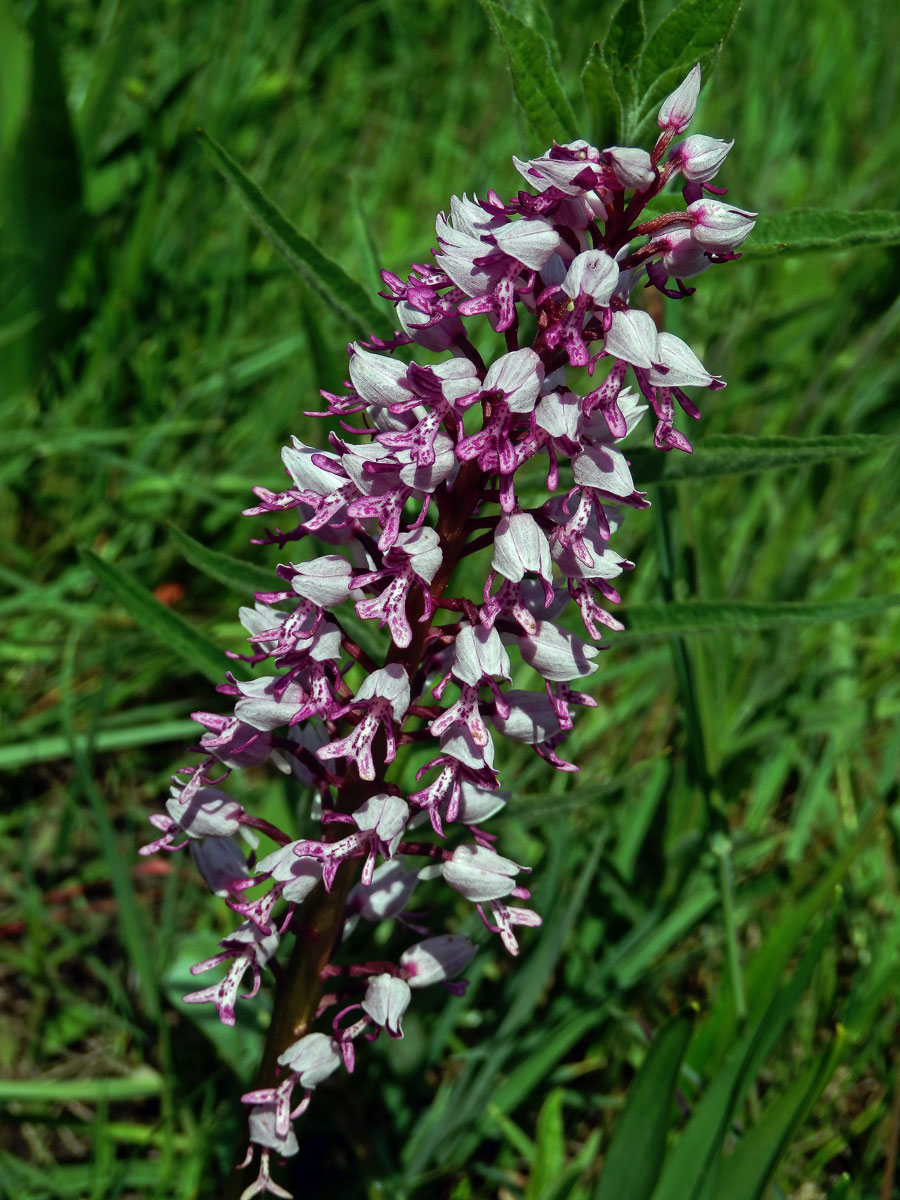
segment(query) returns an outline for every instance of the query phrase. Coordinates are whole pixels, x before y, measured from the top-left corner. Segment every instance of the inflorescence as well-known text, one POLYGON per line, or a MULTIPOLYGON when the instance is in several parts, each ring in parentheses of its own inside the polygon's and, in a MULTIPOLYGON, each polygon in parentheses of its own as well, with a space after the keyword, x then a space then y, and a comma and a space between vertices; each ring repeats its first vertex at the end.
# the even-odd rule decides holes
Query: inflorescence
POLYGON ((141 853, 189 847, 203 878, 242 920, 194 974, 226 964, 224 978, 184 998, 191 1003, 212 1002, 227 1025, 248 972, 253 996, 286 931, 320 942, 310 1019, 329 1017, 279 1050, 277 1078, 249 1093, 249 1161, 260 1151, 259 1176, 242 1194, 290 1195, 271 1179, 269 1155, 291 1156, 299 1149, 292 1122, 305 1111, 315 1086, 342 1066, 351 1072, 359 1037, 402 1036, 402 1019, 416 989, 439 984, 458 992, 475 947, 465 935, 434 932, 405 916, 420 881, 438 877, 469 901, 511 954, 518 952, 515 928, 539 925, 520 877, 526 869, 499 854, 482 824, 506 803, 494 762, 495 735, 527 744, 560 771, 577 769, 559 754, 578 707, 597 703, 576 684, 596 670, 602 628, 623 628, 605 606, 620 601, 614 580, 632 565, 607 545, 626 508, 648 507, 617 444, 653 409, 657 449, 692 449, 676 423, 676 405, 692 419, 701 415, 684 387, 723 388, 681 339, 663 331, 631 298, 639 283, 673 299, 692 294, 683 281, 732 258, 753 227, 755 214, 733 208, 711 183, 732 144, 698 134, 672 145, 693 118, 700 82, 698 65, 661 107, 653 151, 572 142, 515 166, 529 187, 509 199, 455 197, 437 218, 434 262, 414 264, 407 279, 382 273, 401 328, 391 340, 351 344, 345 392, 323 395, 340 428, 321 451, 294 438, 282 454, 290 485, 280 493, 257 487, 251 515, 297 514, 296 528, 267 530, 263 540, 283 547, 314 538, 334 551, 278 566, 279 586, 239 612, 253 651, 242 659, 271 668, 247 682, 230 674, 218 691, 235 699, 230 715, 199 712, 201 762, 176 772, 166 812, 150 818, 162 836, 141 853), (315 790, 320 836, 297 840, 241 807, 221 787, 232 771, 267 763, 315 790), (392 919, 422 935, 394 961, 348 964, 330 961, 348 921, 392 919), (403 745, 432 748, 409 795, 385 774, 403 745), (470 339, 464 319, 484 316, 502 340, 502 353, 487 363, 470 339), (380 659, 351 634, 362 622, 388 628, 389 644, 380 659), (333 901, 330 937, 306 929, 303 914, 323 897, 333 901), (428 365, 403 362, 393 351, 411 345, 447 356, 428 365), (664 211, 657 198, 680 175, 685 209, 664 211), (485 565, 477 592, 458 586, 462 562, 485 565), (536 689, 510 687, 517 658, 538 676, 536 689), (579 608, 587 640, 559 622, 570 600, 579 608), (257 830, 279 848, 256 862, 257 830), (579 370, 576 392, 566 382, 571 368, 579 370), (630 368, 638 391, 623 386, 630 368))

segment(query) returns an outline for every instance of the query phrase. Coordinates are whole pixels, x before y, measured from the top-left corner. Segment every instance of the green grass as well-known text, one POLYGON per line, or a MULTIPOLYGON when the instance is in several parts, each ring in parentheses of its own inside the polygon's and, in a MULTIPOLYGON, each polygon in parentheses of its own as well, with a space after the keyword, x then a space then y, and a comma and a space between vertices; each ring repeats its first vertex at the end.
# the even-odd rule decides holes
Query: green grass
MULTIPOLYGON (((239 514, 253 485, 279 486, 279 448, 291 434, 321 440, 324 426, 302 415, 344 377, 349 329, 258 233, 194 132, 199 125, 242 166, 297 228, 374 295, 379 264, 400 272, 434 245, 433 217, 453 192, 516 189, 510 155, 543 150, 514 104, 503 52, 475 0, 329 4, 48 3, 44 28, 30 4, 0 0, 5 69, 0 84, 0 431, 0 627, 3 792, 0 909, 0 1188, 17 1197, 215 1197, 240 1136, 240 1093, 253 1070, 267 1016, 265 996, 242 1006, 234 1032, 180 1003, 188 964, 209 953, 229 922, 178 855, 159 873, 135 855, 185 748, 188 712, 216 703, 202 653, 193 664, 130 620, 119 594, 100 587, 79 547, 169 601, 167 610, 220 647, 240 648, 240 586, 227 585, 227 559, 203 557, 172 525, 209 550, 269 568, 277 553, 248 546, 256 528, 239 514)), ((639 564, 623 589, 636 626, 604 654, 593 688, 600 706, 584 714, 566 748, 582 772, 554 778, 536 756, 502 751, 517 797, 498 826, 506 854, 534 866, 534 899, 545 920, 514 964, 482 952, 464 1000, 425 996, 405 1020, 406 1038, 362 1056, 353 1080, 319 1090, 296 1169, 312 1196, 590 1197, 605 1158, 622 1158, 633 1134, 625 1097, 653 1034, 691 1001, 699 1007, 667 1121, 670 1147, 715 1088, 735 1088, 726 1129, 733 1195, 791 1127, 770 1198, 896 1197, 883 1182, 897 1080, 900 614, 889 608, 849 618, 858 599, 900 594, 897 248, 863 244, 829 252, 747 259, 704 275, 692 300, 667 306, 667 321, 729 385, 705 396, 696 463, 714 463, 721 435, 766 439, 817 438, 818 461, 746 461, 654 485, 658 513, 632 513, 616 546, 639 564), (685 606, 666 639, 638 637, 661 601, 685 606), (689 603, 735 606, 692 634, 689 603), (803 1103, 817 1067, 831 1078, 808 1112, 803 1103), (800 602, 829 607, 816 623, 795 619, 800 602)), ((897 79, 889 53, 900 35, 894 6, 749 2, 702 98, 695 130, 737 140, 723 176, 736 203, 769 214, 795 209, 894 210, 900 182, 897 79)), ((584 56, 610 15, 567 0, 551 6, 570 101, 584 56)), ((255 810, 292 824, 298 800, 280 781, 247 772, 255 810)), ((434 919, 470 920, 446 899, 434 919)), ((674 5, 646 4, 651 27, 674 5)))

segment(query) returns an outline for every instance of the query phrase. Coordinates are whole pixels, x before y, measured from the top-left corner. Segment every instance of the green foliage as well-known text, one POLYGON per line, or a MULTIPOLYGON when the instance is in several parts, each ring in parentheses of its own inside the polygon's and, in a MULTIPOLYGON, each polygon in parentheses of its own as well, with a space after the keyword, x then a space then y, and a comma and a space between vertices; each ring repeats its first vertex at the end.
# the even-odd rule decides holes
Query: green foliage
POLYGON ((773 214, 761 214, 744 252, 747 257, 763 258, 778 254, 799 254, 817 250, 837 250, 847 247, 870 245, 896 245, 900 240, 900 213, 892 211, 873 211, 853 212, 804 209, 773 214))
MULTIPOLYGON (((478 955, 466 998, 422 995, 399 1043, 378 1042, 346 1079, 319 1089, 292 1182, 341 1200, 366 1196, 589 1200, 625 1176, 615 1159, 660 1169, 651 1200, 798 1195, 805 1184, 832 1200, 869 1200, 883 1191, 897 1033, 900 708, 896 456, 900 308, 896 301, 898 135, 888 54, 900 33, 895 6, 758 2, 744 7, 727 44, 736 4, 649 0, 600 6, 520 0, 448 8, 439 0, 330 5, 31 4, 0 0, 0 415, 5 451, 0 476, 3 833, 0 1177, 18 1198, 215 1197, 242 1138, 241 1100, 267 1021, 265 995, 240 1004, 233 1031, 179 998, 199 982, 188 972, 233 927, 221 904, 206 898, 186 853, 148 861, 135 856, 196 731, 190 711, 220 707, 225 648, 246 649, 235 608, 275 582, 272 565, 294 551, 246 545, 261 525, 237 518, 255 485, 280 486, 279 449, 292 433, 323 446, 328 426, 303 415, 346 375, 346 339, 392 325, 391 309, 374 298, 378 268, 427 260, 434 215, 455 191, 511 193, 520 183, 509 161, 571 135, 609 145, 655 134, 655 107, 695 62, 720 62, 692 129, 737 140, 721 178, 735 203, 762 213, 741 262, 709 271, 665 319, 730 386, 704 396, 692 457, 629 448, 634 472, 668 522, 656 537, 653 514, 631 513, 615 544, 638 565, 622 582, 626 634, 612 635, 568 748, 580 774, 554 778, 528 748, 497 748, 514 796, 499 829, 510 854, 530 866, 543 928, 525 934, 520 962, 478 955), (699 1007, 673 1089, 674 1062, 688 1001, 699 1007), (204 154, 198 123, 228 149, 204 154)), ((309 798, 292 780, 247 772, 254 809, 297 832, 309 798)), ((482 936, 448 897, 429 919, 482 936)), ((387 958, 413 935, 379 926, 375 942, 387 958)))
POLYGON ((374 306, 365 290, 347 275, 341 266, 325 257, 311 241, 293 227, 278 209, 248 177, 230 155, 211 137, 202 130, 198 133, 225 179, 234 186, 250 218, 303 280, 316 291, 347 325, 364 337, 374 333, 390 334, 383 312, 374 306))
POLYGON ((693 1028, 695 1010, 689 1010, 671 1019, 655 1036, 644 1063, 629 1091, 625 1107, 618 1121, 605 1160, 600 1182, 594 1194, 594 1200, 649 1200, 661 1170, 665 1154, 667 1129, 681 1062, 693 1028))
POLYGON ((570 141, 576 136, 577 121, 554 66, 554 56, 546 35, 548 31, 546 20, 529 22, 502 7, 496 0, 480 0, 492 29, 505 51, 516 96, 532 129, 541 142, 570 141))

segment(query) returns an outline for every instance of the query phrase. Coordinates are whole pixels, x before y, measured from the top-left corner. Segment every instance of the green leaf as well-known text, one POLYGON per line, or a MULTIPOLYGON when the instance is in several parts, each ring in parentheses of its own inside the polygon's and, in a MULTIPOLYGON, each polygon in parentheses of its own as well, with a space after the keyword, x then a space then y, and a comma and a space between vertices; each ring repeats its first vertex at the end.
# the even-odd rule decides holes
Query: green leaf
POLYGON ((535 1153, 524 1200, 538 1200, 565 1167, 565 1131, 563 1117, 564 1091, 560 1088, 555 1088, 549 1094, 542 1105, 537 1117, 535 1153))
POLYGON ((576 118, 553 65, 549 46, 541 34, 492 0, 480 0, 495 35, 505 50, 516 96, 532 128, 545 147, 555 140, 561 142, 573 140, 577 135, 576 118))
POLYGON ((626 632, 615 636, 618 643, 654 637, 723 631, 742 632, 789 624, 807 624, 865 618, 900 606, 900 594, 888 594, 845 601, 823 602, 782 602, 760 603, 723 601, 713 602, 693 601, 665 604, 634 605, 616 612, 626 623, 626 632))
POLYGON ((164 1078, 150 1066, 139 1066, 128 1075, 121 1076, 74 1079, 12 1079, 0 1080, 0 1103, 53 1104, 76 1103, 95 1105, 112 1102, 133 1101, 161 1095, 164 1091, 164 1078))
POLYGON ((624 1109, 616 1124, 594 1200, 650 1200, 663 1163, 672 1102, 682 1059, 693 1028, 696 1009, 687 1009, 667 1022, 657 1034, 650 1046, 647 1056, 630 1088, 624 1109))
POLYGON ((636 121, 624 132, 629 140, 639 137, 645 129, 653 126, 660 104, 679 84, 694 64, 699 61, 703 77, 707 80, 725 41, 731 32, 740 7, 740 0, 686 0, 667 16, 650 36, 641 61, 638 91, 639 103, 636 121))
MULTIPOLYGON (((723 1141, 736 1111, 752 1081, 765 1061, 808 985, 814 969, 833 934, 833 921, 822 923, 791 975, 778 992, 761 1020, 736 1044, 728 1058, 710 1081, 704 1093, 695 1105, 690 1119, 677 1144, 667 1157, 652 1200, 697 1200, 715 1181, 715 1166, 719 1161, 723 1141)), ((712 1195, 724 1195, 716 1188, 712 1195)))
POLYGON ((596 145, 609 145, 618 144, 622 141, 624 122, 622 105, 613 82, 611 73, 605 61, 599 43, 595 42, 584 65, 581 78, 582 88, 591 118, 590 138, 596 145))
POLYGON ((644 45, 646 33, 642 4, 641 0, 622 0, 612 19, 603 46, 603 58, 609 70, 613 85, 625 110, 630 111, 634 106, 637 84, 636 78, 638 64, 644 45))
MULTIPOLYGON (((166 721, 121 729, 100 729, 90 741, 92 749, 98 753, 134 748, 138 746, 157 744, 169 741, 184 741, 198 732, 195 722, 184 719, 166 721)), ((42 762, 51 761, 69 756, 72 748, 72 742, 65 736, 43 736, 27 742, 16 742, 0 747, 0 771, 10 771, 42 762)), ((87 749, 87 739, 76 733, 73 740, 77 749, 87 749)))
POLYGON ((278 589, 278 581, 272 571, 252 563, 248 563, 230 555, 210 549, 169 522, 169 530, 187 560, 206 575, 233 588, 254 595, 258 592, 270 592, 278 589))
POLYGON ((757 1124, 741 1138, 732 1154, 723 1159, 718 1178, 719 1193, 731 1200, 761 1200, 781 1158, 790 1145, 803 1120, 822 1092, 833 1072, 843 1044, 843 1033, 839 1028, 834 1044, 821 1053, 811 1067, 801 1074, 778 1099, 771 1103, 757 1124))
POLYGON ((235 188, 250 218, 306 283, 315 290, 343 321, 365 338, 374 332, 387 336, 391 330, 383 312, 373 305, 364 289, 337 264, 328 258, 308 239, 298 231, 222 147, 204 131, 198 130, 199 136, 212 155, 218 169, 235 188))
POLYGON ((823 436, 800 438, 779 436, 761 437, 737 435, 709 435, 689 454, 662 454, 647 447, 636 448, 628 454, 635 478, 640 485, 763 471, 771 469, 793 467, 839 459, 856 459, 890 448, 897 438, 871 434, 846 434, 838 436, 823 436))
MULTIPOLYGON (((159 639, 170 651, 193 669, 217 683, 222 681, 227 661, 222 650, 203 634, 158 600, 130 575, 121 568, 103 560, 87 548, 80 548, 79 554, 83 562, 120 603, 139 626, 159 639)), ((234 661, 230 669, 239 676, 247 677, 240 664, 234 661)))
POLYGON ((834 250, 861 245, 887 245, 900 243, 900 212, 879 210, 852 212, 809 209, 801 209, 759 216, 751 237, 742 250, 744 258, 759 258, 782 254, 796 254, 819 250, 834 250))

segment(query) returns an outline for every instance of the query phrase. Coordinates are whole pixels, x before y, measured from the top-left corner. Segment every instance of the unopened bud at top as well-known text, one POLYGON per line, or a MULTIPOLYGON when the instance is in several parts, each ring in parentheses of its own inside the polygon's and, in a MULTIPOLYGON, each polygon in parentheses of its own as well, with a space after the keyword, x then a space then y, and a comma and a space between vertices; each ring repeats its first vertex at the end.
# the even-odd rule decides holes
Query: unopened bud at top
POLYGON ((657 122, 661 130, 676 134, 680 134, 687 128, 694 116, 701 83, 701 72, 699 62, 692 69, 681 84, 666 98, 659 111, 657 122))

